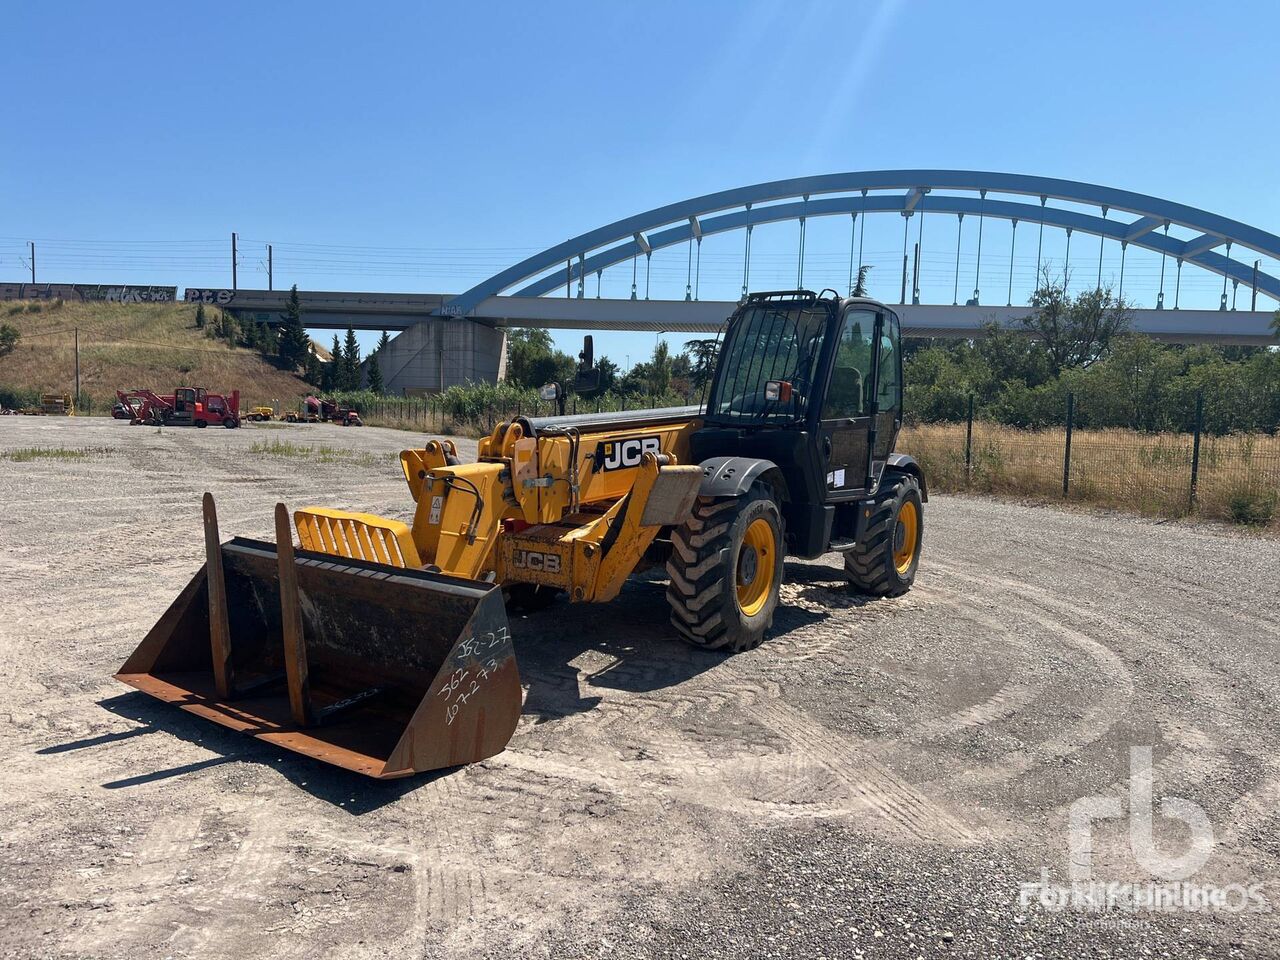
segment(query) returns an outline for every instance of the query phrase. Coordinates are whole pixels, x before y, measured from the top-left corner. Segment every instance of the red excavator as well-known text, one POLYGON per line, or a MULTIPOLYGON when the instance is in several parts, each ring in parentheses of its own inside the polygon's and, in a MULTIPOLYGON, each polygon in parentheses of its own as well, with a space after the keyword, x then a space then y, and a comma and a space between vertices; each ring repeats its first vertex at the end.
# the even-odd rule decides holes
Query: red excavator
POLYGON ((239 403, 239 391, 232 391, 229 395, 209 393, 205 388, 178 387, 172 395, 160 396, 149 390, 137 389, 127 392, 116 391, 120 406, 132 411, 131 423, 161 426, 193 426, 201 428, 220 424, 229 429, 240 426, 239 403))

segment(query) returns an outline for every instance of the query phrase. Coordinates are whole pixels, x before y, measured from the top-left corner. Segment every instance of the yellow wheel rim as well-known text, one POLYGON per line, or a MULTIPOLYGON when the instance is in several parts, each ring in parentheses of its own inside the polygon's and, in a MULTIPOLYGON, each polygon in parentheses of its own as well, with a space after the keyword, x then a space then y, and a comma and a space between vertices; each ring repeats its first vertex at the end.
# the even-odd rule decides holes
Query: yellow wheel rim
POLYGON ((773 529, 765 518, 757 518, 749 524, 740 547, 736 569, 736 593, 739 606, 745 616, 754 616, 764 608, 768 600, 777 562, 777 553, 773 529))
POLYGON ((893 562, 899 574, 904 574, 909 571, 915 556, 919 540, 919 511, 914 501, 906 500, 900 508, 895 529, 893 562))

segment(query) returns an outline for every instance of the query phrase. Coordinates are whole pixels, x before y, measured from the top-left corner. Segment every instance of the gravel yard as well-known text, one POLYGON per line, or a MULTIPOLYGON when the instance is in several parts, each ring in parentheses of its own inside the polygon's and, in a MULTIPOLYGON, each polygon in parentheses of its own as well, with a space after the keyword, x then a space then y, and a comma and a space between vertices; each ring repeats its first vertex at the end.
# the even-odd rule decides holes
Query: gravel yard
POLYGON ((110 677, 202 562, 201 492, 217 496, 222 534, 271 538, 275 501, 412 517, 396 453, 423 437, 373 428, 265 424, 234 431, 133 427, 120 420, 0 417, 0 957, 732 957, 1277 956, 1280 895, 1280 542, 1225 529, 941 496, 927 505, 924 555, 916 588, 901 600, 871 601, 846 593, 838 557, 791 562, 772 640, 731 659, 686 647, 669 630, 661 580, 633 580, 609 606, 560 604, 511 622, 526 696, 522 723, 505 754, 444 774, 382 784, 283 753, 130 691, 110 677), (1126 807, 1091 824, 1091 878, 1108 884, 1168 880, 1134 840, 1132 747, 1150 747, 1154 845, 1166 859, 1184 854, 1195 836, 1171 811, 1195 807, 1213 828, 1206 861, 1184 882, 1211 889, 1257 887, 1259 910, 1059 912, 1019 901, 1022 884, 1069 882, 1069 810, 1084 796, 1126 807))

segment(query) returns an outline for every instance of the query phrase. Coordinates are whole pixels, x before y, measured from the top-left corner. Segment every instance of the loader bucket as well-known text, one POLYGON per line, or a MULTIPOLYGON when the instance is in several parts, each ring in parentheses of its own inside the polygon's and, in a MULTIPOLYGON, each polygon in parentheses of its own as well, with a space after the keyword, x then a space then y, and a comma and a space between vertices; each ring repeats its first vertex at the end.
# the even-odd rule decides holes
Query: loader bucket
POLYGON ((277 507, 279 544, 239 538, 219 544, 211 496, 205 495, 206 562, 118 672, 117 679, 163 701, 266 742, 376 778, 391 778, 478 761, 503 751, 521 712, 521 691, 501 590, 489 583, 294 549, 283 504, 277 507))

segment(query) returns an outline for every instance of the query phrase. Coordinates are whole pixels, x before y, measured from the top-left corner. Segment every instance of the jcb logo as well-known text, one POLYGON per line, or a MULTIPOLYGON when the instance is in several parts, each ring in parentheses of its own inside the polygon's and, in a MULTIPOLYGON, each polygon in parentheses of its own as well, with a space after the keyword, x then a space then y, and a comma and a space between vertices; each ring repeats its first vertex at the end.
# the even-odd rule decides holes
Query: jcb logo
POLYGON ((553 574, 558 574, 561 569, 561 559, 558 554, 546 553, 524 550, 517 550, 513 552, 512 567, 519 569, 525 569, 553 574))
POLYGON ((661 452, 661 438, 657 436, 645 436, 607 442, 603 442, 598 445, 594 462, 596 470, 610 471, 638 466, 647 451, 657 455, 661 452))

